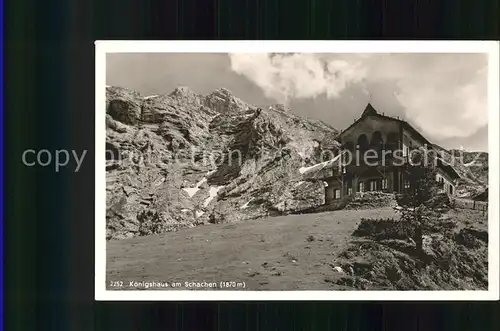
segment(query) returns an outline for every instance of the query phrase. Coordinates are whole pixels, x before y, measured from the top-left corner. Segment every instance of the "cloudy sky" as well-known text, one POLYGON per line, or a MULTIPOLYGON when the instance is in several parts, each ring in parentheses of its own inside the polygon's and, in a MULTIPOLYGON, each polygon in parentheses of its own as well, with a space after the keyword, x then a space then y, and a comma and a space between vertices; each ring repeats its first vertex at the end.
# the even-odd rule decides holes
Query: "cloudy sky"
POLYGON ((464 148, 470 150, 487 151, 487 124, 488 120, 487 97, 487 55, 478 54, 279 54, 135 53, 118 53, 106 55, 107 84, 133 89, 144 95, 167 94, 179 86, 187 86, 196 92, 205 94, 222 87, 229 89, 234 95, 249 103, 260 106, 277 103, 286 103, 296 114, 322 120, 339 129, 347 127, 359 116, 369 101, 379 111, 391 116, 399 116, 407 120, 430 140, 447 148, 464 148))

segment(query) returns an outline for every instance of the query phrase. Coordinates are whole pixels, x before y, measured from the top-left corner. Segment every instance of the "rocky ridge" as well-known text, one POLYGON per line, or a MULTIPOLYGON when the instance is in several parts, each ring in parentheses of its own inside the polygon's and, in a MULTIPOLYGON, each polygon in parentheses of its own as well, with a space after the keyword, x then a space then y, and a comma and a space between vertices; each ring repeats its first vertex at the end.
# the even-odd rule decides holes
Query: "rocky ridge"
POLYGON ((106 219, 108 240, 166 232, 207 223, 230 222, 295 212, 324 204, 324 183, 313 176, 304 176, 298 169, 322 162, 320 151, 326 149, 336 152, 339 146, 332 138, 339 132, 325 123, 299 117, 280 104, 257 108, 232 95, 228 89, 219 89, 207 95, 200 95, 185 87, 181 87, 166 95, 143 96, 136 92, 124 88, 107 86, 106 91, 106 148, 107 208, 106 219))

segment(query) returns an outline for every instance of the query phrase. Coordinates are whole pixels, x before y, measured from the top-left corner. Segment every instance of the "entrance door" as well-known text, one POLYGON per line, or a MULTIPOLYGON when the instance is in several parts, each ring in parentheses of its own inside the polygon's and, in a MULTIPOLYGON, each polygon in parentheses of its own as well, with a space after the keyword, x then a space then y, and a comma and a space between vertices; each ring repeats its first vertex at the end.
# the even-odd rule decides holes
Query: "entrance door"
POLYGON ((393 175, 393 183, 392 191, 400 192, 400 186, 399 173, 396 169, 392 175, 393 175))
POLYGON ((333 187, 325 187, 325 202, 328 203, 332 202, 334 199, 334 191, 333 187))

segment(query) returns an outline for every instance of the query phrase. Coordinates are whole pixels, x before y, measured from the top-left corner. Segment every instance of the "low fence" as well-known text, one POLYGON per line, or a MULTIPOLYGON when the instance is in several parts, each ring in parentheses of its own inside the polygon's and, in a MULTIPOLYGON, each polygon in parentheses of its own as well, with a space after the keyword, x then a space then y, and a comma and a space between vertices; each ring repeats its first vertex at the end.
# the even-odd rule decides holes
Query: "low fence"
POLYGON ((478 210, 483 212, 483 214, 488 212, 488 202, 482 201, 477 201, 469 199, 460 199, 456 198, 451 200, 455 208, 465 209, 478 210))

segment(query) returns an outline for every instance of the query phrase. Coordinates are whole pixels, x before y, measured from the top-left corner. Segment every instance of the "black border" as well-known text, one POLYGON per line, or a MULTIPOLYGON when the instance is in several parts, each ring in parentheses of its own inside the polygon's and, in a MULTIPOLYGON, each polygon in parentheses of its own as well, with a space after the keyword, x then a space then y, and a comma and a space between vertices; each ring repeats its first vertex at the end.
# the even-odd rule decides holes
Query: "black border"
POLYGON ((94 303, 94 41, 110 39, 373 39, 469 39, 496 40, 499 32, 499 2, 451 1, 328 1, 248 0, 232 1, 196 0, 153 2, 146 1, 8 0, 5 7, 5 83, 4 120, 5 142, 5 236, 5 327, 9 330, 222 330, 339 330, 498 330, 500 326, 496 303, 386 303, 200 303, 94 303), (28 168, 21 165, 21 153, 25 148, 89 150, 84 164, 78 174, 67 171, 56 173, 46 168, 28 168))

